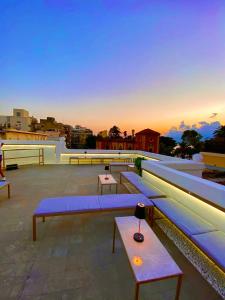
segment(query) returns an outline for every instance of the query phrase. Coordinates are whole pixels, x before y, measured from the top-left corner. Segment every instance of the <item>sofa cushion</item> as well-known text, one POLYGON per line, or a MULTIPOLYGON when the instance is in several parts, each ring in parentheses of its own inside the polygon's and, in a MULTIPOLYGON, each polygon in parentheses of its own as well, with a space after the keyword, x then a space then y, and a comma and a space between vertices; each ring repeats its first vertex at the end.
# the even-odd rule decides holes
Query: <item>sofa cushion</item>
POLYGON ((138 202, 140 202, 144 203, 146 207, 154 206, 153 202, 152 201, 142 194, 108 194, 106 195, 99 195, 99 201, 101 209, 110 209, 131 208, 135 208, 138 202))
POLYGON ((155 205, 150 200, 142 194, 111 194, 109 195, 98 195, 76 196, 66 196, 54 198, 50 198, 44 199, 39 203, 33 215, 50 215, 55 213, 58 214, 66 214, 74 212, 84 212, 101 211, 111 209, 111 210, 131 208, 135 208, 136 204, 140 202, 144 203, 147 208, 155 205))
POLYGON ((138 175, 133 172, 121 172, 122 175, 133 185, 143 194, 147 197, 150 198, 164 197, 165 195, 165 194, 161 192, 157 189, 148 187, 148 186, 143 183, 143 179, 138 175))
POLYGON ((0 189, 8 185, 10 183, 7 181, 0 181, 0 189))
POLYGON ((51 198, 43 199, 39 204, 34 213, 36 215, 43 215, 55 213, 65 213, 75 211, 77 212, 82 211, 88 211, 99 210, 100 206, 99 205, 98 196, 93 195, 95 196, 64 196, 55 198, 51 198))
POLYGON ((191 237, 196 244, 201 248, 202 248, 205 253, 210 257, 219 265, 225 270, 225 233, 221 231, 213 231, 215 232, 211 232, 198 235, 194 235, 191 237))
POLYGON ((168 198, 161 198, 157 199, 152 199, 152 201, 157 208, 185 233, 189 236, 196 234, 206 233, 208 232, 215 231, 216 229, 213 225, 209 223, 200 217, 192 211, 176 201, 172 199, 168 198))

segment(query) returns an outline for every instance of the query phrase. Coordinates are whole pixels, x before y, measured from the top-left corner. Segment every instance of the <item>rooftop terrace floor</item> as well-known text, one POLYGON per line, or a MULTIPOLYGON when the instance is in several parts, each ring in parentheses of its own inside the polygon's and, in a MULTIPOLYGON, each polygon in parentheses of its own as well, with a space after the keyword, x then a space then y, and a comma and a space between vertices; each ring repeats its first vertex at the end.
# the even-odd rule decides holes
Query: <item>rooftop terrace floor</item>
MULTIPOLYGON (((72 216, 48 218, 45 223, 38 222, 38 238, 37 242, 32 242, 32 214, 38 203, 42 198, 69 195, 86 195, 97 194, 97 175, 105 172, 103 166, 47 165, 49 166, 26 166, 14 171, 10 171, 6 174, 11 183, 12 191, 11 199, 7 200, 7 190, 0 190, 0 299, 28 299, 41 300, 45 299, 64 300, 70 299, 81 300, 118 300, 122 299, 129 300, 134 298, 134 279, 126 255, 119 238, 117 242, 117 250, 115 254, 111 253, 113 220, 114 216, 132 215, 133 211, 111 213, 87 214, 72 216)), ((154 230, 161 241, 184 273, 184 280, 182 286, 180 299, 185 300, 189 299, 196 300, 212 300, 221 299, 218 295, 159 228, 155 225, 154 230)), ((164 281, 148 284, 141 287, 140 299, 163 300, 174 299, 176 280, 171 279, 164 281)), ((119 185, 118 193, 128 193, 123 186, 119 185)), ((118 171, 114 177, 119 178, 118 171)))

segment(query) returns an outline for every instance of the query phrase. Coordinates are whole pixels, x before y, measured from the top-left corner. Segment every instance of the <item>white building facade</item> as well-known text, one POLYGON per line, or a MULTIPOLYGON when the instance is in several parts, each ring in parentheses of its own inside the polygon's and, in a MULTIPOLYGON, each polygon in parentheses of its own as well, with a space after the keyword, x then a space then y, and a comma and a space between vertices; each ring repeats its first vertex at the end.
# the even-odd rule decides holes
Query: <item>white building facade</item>
POLYGON ((1 115, 0 118, 0 127, 7 129, 13 129, 25 131, 30 131, 31 127, 32 117, 29 116, 29 112, 27 110, 14 108, 13 111, 13 115, 11 116, 7 116, 1 115))

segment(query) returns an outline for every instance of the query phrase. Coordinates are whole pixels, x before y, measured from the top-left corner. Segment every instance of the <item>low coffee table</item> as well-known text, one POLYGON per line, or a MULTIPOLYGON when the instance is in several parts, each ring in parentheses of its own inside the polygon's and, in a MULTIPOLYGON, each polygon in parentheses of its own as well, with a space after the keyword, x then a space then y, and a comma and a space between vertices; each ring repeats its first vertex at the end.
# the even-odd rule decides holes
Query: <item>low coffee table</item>
POLYGON ((138 223, 139 221, 136 217, 132 216, 130 217, 116 217, 114 222, 113 243, 113 247, 112 252, 115 253, 115 243, 116 227, 117 227, 128 257, 129 262, 135 278, 135 300, 138 300, 139 296, 139 289, 141 284, 148 283, 152 282, 166 279, 176 277, 178 278, 175 299, 178 300, 180 291, 183 273, 174 261, 145 220, 141 220, 141 232, 144 236, 144 242, 140 243, 136 242, 133 238, 133 234, 138 230, 138 223))
POLYGON ((108 185, 109 185, 110 189, 111 192, 111 186, 114 185, 116 186, 116 194, 117 192, 117 182, 111 174, 105 174, 103 175, 98 175, 98 190, 99 188, 99 184, 100 186, 101 195, 103 191, 103 186, 108 185))

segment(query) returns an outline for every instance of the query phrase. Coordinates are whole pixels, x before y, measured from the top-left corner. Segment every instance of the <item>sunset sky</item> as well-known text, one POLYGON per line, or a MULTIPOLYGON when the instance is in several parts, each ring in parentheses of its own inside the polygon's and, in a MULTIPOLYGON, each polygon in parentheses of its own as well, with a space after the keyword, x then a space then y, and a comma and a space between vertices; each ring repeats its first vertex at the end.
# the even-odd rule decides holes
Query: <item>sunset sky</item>
POLYGON ((184 124, 202 126, 199 122, 219 122, 225 125, 225 2, 217 0, 178 1, 142 0, 33 0, 14 1, 10 0, 0 0, 0 27, 1 31, 0 44, 0 115, 11 115, 13 107, 26 109, 37 118, 55 117, 57 121, 73 125, 78 124, 89 127, 96 132, 109 128, 115 124, 124 130, 151 128, 164 134, 174 126, 178 128, 183 120, 184 124))

